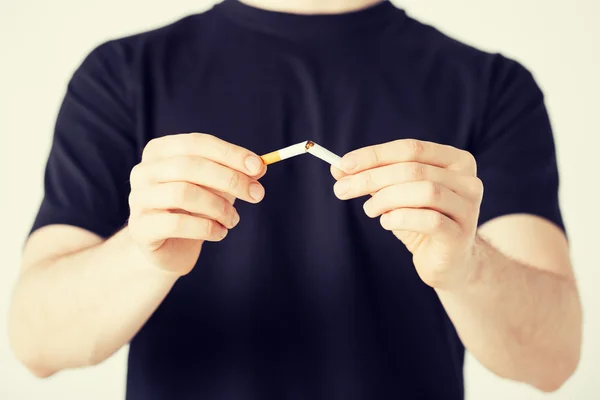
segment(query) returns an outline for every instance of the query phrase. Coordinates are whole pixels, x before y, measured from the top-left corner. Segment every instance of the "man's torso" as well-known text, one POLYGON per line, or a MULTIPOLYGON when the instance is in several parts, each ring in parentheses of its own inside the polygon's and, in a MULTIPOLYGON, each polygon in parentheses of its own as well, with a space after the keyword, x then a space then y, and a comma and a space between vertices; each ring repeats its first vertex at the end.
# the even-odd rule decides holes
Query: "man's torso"
MULTIPOLYGON (((242 220, 221 244, 205 243, 196 268, 179 282, 131 344, 128 379, 128 399, 273 399, 462 398, 463 348, 434 291, 419 280, 405 246, 362 211, 363 199, 344 202, 334 197, 328 164, 307 155, 272 165, 262 180, 267 196, 259 205, 235 202, 242 220)), ((206 13, 192 16, 166 28, 113 42, 130 60, 130 88, 136 120, 135 140, 140 151, 149 139, 174 133, 207 132, 260 154, 310 139, 340 155, 356 148, 403 138, 417 138, 468 149, 483 112, 482 83, 488 56, 447 39, 433 29, 419 24, 388 3, 354 16, 308 21, 306 16, 280 20, 274 15, 229 1, 206 13)))

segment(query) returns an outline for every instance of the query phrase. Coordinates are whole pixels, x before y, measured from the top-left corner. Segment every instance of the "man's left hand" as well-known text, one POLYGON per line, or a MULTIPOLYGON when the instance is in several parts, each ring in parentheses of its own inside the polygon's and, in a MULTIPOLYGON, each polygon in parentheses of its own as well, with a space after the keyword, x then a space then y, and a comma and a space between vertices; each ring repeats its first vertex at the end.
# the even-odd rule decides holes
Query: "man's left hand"
POLYGON ((359 149, 346 154, 341 161, 342 171, 332 166, 331 173, 337 180, 333 190, 337 197, 344 200, 371 195, 364 205, 364 211, 371 218, 379 217, 383 228, 392 232, 407 248, 413 255, 413 261, 420 277, 427 284, 438 289, 453 289, 467 282, 474 268, 472 260, 476 244, 475 240, 480 206, 483 194, 483 184, 477 176, 476 160, 469 152, 445 145, 410 139, 404 139, 359 149))

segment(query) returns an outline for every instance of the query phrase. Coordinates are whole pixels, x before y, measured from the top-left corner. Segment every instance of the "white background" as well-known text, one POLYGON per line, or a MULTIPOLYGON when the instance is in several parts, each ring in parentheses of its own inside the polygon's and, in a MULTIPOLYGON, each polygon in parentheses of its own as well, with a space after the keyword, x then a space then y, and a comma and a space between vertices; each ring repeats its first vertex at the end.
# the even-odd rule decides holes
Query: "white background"
MULTIPOLYGON (((157 1, 137 0, 0 0, 0 315, 0 399, 11 400, 64 399, 120 399, 124 397, 126 348, 100 366, 86 370, 63 372, 47 380, 37 380, 16 362, 9 350, 5 325, 10 296, 18 271, 21 248, 41 198, 43 169, 49 149, 54 121, 68 80, 84 56, 96 45, 108 39, 154 28, 188 14, 205 10, 213 2, 200 0, 157 1)), ((583 355, 579 369, 570 381, 557 393, 546 396, 524 386, 499 379, 485 370, 472 357, 467 359, 465 374, 468 399, 505 400, 567 399, 572 400, 600 399, 600 294, 599 231, 598 164, 600 152, 600 0, 407 0, 396 2, 412 16, 435 26, 458 39, 485 50, 501 52, 520 61, 533 72, 545 93, 555 132, 562 180, 561 198, 564 215, 572 244, 572 257, 580 284, 584 308, 585 325, 583 355)))

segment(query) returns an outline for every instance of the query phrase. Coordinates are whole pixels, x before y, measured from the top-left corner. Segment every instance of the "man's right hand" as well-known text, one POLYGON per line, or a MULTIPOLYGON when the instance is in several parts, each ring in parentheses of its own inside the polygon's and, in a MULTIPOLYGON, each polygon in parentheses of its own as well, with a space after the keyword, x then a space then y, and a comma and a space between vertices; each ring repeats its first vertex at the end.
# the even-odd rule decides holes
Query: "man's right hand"
POLYGON ((150 141, 144 149, 141 163, 135 166, 131 172, 130 181, 132 190, 129 198, 130 214, 128 229, 135 242, 151 263, 159 268, 181 276, 189 273, 196 263, 204 241, 221 241, 230 229, 236 226, 240 218, 233 205, 236 198, 256 204, 264 198, 264 189, 258 180, 267 171, 259 156, 250 151, 207 134, 192 133, 166 136, 150 141))

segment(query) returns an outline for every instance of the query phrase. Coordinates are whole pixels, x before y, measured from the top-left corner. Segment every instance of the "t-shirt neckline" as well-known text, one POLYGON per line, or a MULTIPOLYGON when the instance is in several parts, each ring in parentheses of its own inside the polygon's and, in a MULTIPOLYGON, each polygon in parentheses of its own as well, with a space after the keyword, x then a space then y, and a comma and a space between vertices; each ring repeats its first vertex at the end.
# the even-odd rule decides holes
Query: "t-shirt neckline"
POLYGON ((247 27, 276 35, 292 37, 299 37, 329 35, 341 35, 364 31, 371 28, 383 27, 392 17, 405 17, 404 11, 398 8, 388 0, 355 11, 333 14, 298 14, 275 11, 258 8, 244 3, 238 0, 225 0, 215 6, 215 8, 234 21, 247 27))

